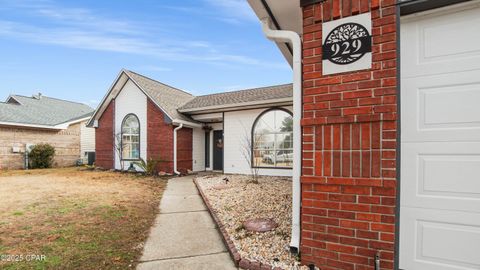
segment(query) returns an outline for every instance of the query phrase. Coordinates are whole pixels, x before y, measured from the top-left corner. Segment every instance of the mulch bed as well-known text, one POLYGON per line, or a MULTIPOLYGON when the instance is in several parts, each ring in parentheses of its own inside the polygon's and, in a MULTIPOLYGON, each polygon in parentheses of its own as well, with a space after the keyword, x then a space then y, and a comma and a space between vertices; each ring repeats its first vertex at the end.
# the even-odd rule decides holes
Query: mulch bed
POLYGON ((207 175, 196 177, 195 182, 213 218, 218 225, 231 254, 236 264, 243 269, 309 269, 304 266, 300 267, 297 257, 291 254, 289 250, 291 227, 291 189, 292 183, 289 178, 273 177, 261 177, 258 184, 251 182, 249 176, 239 175, 207 175), (244 228, 244 221, 260 218, 270 220, 279 225, 275 229, 265 232, 252 232, 244 228), (229 180, 227 184, 224 180, 226 176, 229 180))

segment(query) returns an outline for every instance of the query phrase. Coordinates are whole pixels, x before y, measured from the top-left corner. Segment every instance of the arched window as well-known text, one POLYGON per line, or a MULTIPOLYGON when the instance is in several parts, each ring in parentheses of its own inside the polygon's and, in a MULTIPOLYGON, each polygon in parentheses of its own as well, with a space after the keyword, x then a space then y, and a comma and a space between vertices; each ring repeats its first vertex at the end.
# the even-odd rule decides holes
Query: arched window
POLYGON ((140 155, 140 126, 138 118, 133 114, 128 114, 124 119, 122 123, 122 159, 126 160, 131 159, 139 159, 140 155))
POLYGON ((292 115, 289 111, 282 109, 272 109, 264 112, 257 118, 253 126, 252 135, 252 167, 291 168, 293 161, 293 120, 292 115))

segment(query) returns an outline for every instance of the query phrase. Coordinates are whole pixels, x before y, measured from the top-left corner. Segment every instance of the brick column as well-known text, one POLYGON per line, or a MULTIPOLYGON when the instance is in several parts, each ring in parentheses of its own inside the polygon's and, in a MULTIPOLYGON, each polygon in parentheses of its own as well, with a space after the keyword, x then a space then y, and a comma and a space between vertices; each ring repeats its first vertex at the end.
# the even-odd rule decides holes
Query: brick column
POLYGON ((171 123, 167 122, 164 113, 156 106, 154 102, 149 99, 147 101, 147 160, 153 159, 154 160, 162 160, 157 166, 157 170, 166 172, 173 173, 173 128, 171 123))
POLYGON ((397 32, 395 0, 328 0, 303 8, 304 41, 303 56, 303 114, 302 216, 302 232, 301 241, 302 263, 307 264, 312 263, 324 270, 331 269, 374 269, 374 255, 379 252, 381 260, 381 269, 394 269, 396 190, 397 96, 397 32), (322 23, 371 11, 372 19, 372 69, 326 76, 322 76, 322 59, 321 55, 322 23))
POLYGON ((95 129, 95 138, 96 156, 95 165, 101 167, 105 169, 114 169, 114 122, 115 100, 112 100, 107 107, 98 121, 98 128, 95 129))

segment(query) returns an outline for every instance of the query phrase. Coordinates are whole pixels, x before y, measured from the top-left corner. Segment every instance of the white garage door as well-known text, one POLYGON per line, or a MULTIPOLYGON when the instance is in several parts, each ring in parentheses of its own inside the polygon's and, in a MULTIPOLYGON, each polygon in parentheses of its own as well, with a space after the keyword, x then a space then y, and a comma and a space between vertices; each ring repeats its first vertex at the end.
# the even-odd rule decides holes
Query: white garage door
POLYGON ((467 5, 459 5, 435 11, 402 18, 401 23, 401 180, 400 235, 400 269, 412 270, 480 269, 480 9, 479 0, 467 5))

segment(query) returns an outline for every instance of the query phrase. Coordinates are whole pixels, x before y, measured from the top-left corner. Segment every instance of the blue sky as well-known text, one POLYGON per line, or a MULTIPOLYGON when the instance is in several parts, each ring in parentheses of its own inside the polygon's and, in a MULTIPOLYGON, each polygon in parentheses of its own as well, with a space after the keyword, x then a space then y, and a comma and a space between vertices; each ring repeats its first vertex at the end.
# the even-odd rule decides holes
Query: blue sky
POLYGON ((264 37, 258 21, 246 0, 174 0, 98 1, 86 0, 78 1, 56 0, 0 0, 0 72, 1 76, 0 99, 4 99, 11 93, 29 96, 40 91, 47 96, 82 102, 95 107, 122 68, 127 68, 197 95, 291 82, 291 69, 275 45, 264 37))

